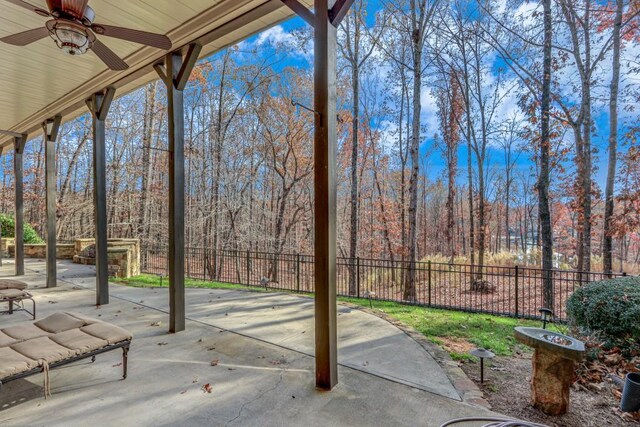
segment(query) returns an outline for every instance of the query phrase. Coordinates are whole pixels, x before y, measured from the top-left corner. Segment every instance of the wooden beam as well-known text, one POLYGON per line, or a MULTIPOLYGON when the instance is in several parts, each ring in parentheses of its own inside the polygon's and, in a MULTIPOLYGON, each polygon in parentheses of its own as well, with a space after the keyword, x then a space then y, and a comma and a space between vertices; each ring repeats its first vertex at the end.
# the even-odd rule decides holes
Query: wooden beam
POLYGON ((114 98, 116 90, 112 85, 104 90, 100 96, 101 98, 99 102, 99 108, 97 111, 97 118, 103 122, 106 118, 110 109, 110 107, 114 98))
POLYGON ((337 371, 337 323, 336 300, 336 182, 335 177, 336 155, 336 74, 337 29, 330 22, 328 0, 315 0, 314 71, 314 108, 317 113, 315 117, 314 136, 314 238, 315 263, 314 274, 315 296, 315 331, 316 387, 330 391, 338 382, 337 371))
POLYGON ((5 135, 10 136, 15 138, 19 138, 23 135, 21 133, 5 130, 0 130, 0 135, 5 135))
POLYGON ((188 82, 189 77, 198 59, 202 46, 198 43, 192 43, 189 47, 183 63, 180 69, 174 82, 174 84, 178 90, 182 91, 186 86, 188 82))
POLYGON ((45 135, 45 181, 46 203, 46 219, 47 227, 46 250, 46 288, 57 287, 57 269, 56 264, 57 253, 56 222, 57 211, 56 178, 56 168, 55 145, 62 117, 58 115, 53 118, 49 119, 42 123, 43 130, 45 135))
POLYGON ((25 274, 24 257, 24 235, 23 231, 24 219, 24 203, 23 196, 24 192, 23 181, 23 155, 24 149, 27 139, 27 135, 25 134, 14 138, 14 185, 15 195, 14 242, 15 275, 20 276, 25 274))
POLYGON ((111 87, 95 94, 86 102, 92 114, 93 130, 93 190, 95 237, 96 267, 96 305, 100 306, 109 303, 108 273, 107 209, 106 190, 106 150, 105 121, 115 94, 115 88, 111 87))
POLYGON ((337 0, 333 6, 330 10, 329 14, 330 18, 332 24, 337 28, 348 12, 354 1, 355 0, 337 0))
POLYGON ((158 75, 160 79, 164 82, 167 87, 171 84, 170 80, 167 76, 167 71, 164 65, 165 64, 157 63, 152 66, 158 75))
POLYGON ((167 88, 168 116, 169 188, 169 244, 168 261, 169 269, 170 321, 169 331, 175 333, 185 329, 184 241, 184 206, 185 188, 184 165, 184 101, 183 90, 199 54, 201 46, 193 43, 188 50, 185 61, 180 51, 176 51, 167 55, 165 59, 165 67, 155 67, 160 76, 164 72, 167 79, 163 79, 167 88))
POLYGON ((314 13, 310 11, 307 7, 302 4, 297 0, 281 0, 282 3, 288 7, 300 17, 313 27, 315 24, 315 18, 314 13))

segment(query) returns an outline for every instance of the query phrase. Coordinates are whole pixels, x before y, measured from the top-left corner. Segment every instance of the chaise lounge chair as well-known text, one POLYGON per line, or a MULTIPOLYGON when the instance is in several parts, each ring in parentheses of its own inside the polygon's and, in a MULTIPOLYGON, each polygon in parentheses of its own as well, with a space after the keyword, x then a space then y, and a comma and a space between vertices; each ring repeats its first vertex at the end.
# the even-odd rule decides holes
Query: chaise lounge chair
POLYGON ((31 315, 35 321, 36 315, 36 305, 32 295, 26 290, 27 284, 18 280, 10 279, 0 279, 0 303, 8 303, 8 311, 1 311, 0 313, 5 313, 12 314, 16 311, 24 311, 31 315), (32 308, 30 312, 24 305, 24 300, 30 300, 32 304, 32 308), (17 309, 14 304, 19 304, 17 309))
POLYGON ((49 369, 68 364, 89 357, 94 361, 96 355, 119 348, 123 349, 123 379, 127 378, 127 358, 132 336, 128 331, 112 324, 73 313, 59 312, 35 322, 0 329, 0 388, 9 381, 44 372, 44 397, 50 396, 49 369))

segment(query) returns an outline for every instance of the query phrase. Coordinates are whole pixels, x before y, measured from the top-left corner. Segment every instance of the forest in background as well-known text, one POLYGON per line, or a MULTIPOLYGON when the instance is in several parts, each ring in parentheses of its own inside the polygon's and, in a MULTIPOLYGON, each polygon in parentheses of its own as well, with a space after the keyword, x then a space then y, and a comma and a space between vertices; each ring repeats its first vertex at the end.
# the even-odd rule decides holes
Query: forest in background
MULTIPOLYGON (((338 256, 417 261, 427 259, 483 265, 543 265, 571 269, 637 272, 640 253, 640 149, 638 141, 639 56, 638 1, 546 0, 539 2, 497 1, 357 0, 339 29, 337 191, 338 195, 338 256)), ((310 30, 304 27, 288 30, 278 26, 199 62, 185 91, 186 246, 223 250, 256 250, 274 253, 312 253, 313 225, 312 145, 313 115, 303 107, 312 105, 313 61, 310 30)), ((168 243, 167 206, 166 99, 162 84, 155 82, 115 100, 107 121, 108 236, 138 238, 145 244, 168 243)), ((88 114, 64 123, 56 145, 58 183, 57 234, 60 241, 93 236, 91 122, 88 114)), ((45 236, 44 143, 40 137, 29 142, 25 150, 25 220, 45 236)), ((0 158, 3 173, 0 207, 5 214, 13 211, 12 154, 0 158)))

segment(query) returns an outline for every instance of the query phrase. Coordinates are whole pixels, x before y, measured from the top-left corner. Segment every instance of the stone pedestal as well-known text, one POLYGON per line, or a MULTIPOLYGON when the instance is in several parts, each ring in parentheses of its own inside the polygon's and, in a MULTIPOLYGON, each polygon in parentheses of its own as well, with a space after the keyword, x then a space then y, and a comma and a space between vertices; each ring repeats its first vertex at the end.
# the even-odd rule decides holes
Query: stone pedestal
POLYGON ((560 415, 566 413, 569 403, 570 386, 575 379, 574 361, 563 357, 558 352, 554 352, 541 348, 536 348, 532 360, 533 369, 531 381, 531 392, 533 406, 549 415, 560 415))

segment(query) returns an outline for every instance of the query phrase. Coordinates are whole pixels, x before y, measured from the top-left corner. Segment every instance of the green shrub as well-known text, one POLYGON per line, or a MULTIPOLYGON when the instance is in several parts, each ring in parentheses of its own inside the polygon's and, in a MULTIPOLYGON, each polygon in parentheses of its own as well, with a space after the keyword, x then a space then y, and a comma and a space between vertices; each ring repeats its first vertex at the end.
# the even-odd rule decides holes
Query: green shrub
MULTIPOLYGON (((5 214, 0 214, 0 222, 2 229, 2 237, 7 238, 11 238, 15 237, 15 223, 13 217, 5 214)), ((27 223, 23 224, 24 242, 29 244, 34 243, 43 243, 44 241, 39 237, 37 233, 31 225, 27 223)))
POLYGON ((599 333, 610 343, 637 342, 640 338, 640 277, 625 277, 595 282, 585 285, 576 290, 567 302, 567 313, 572 323, 591 332, 599 333))

